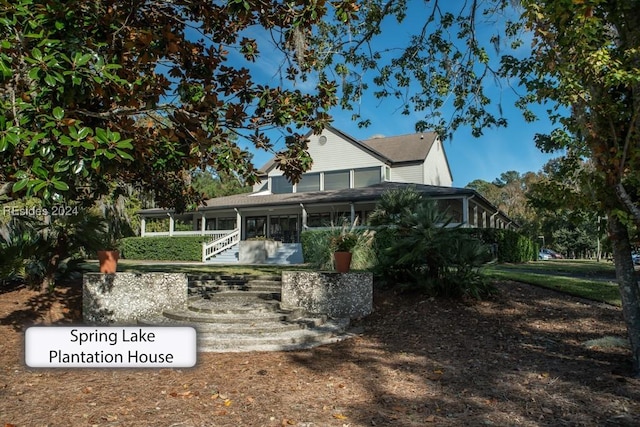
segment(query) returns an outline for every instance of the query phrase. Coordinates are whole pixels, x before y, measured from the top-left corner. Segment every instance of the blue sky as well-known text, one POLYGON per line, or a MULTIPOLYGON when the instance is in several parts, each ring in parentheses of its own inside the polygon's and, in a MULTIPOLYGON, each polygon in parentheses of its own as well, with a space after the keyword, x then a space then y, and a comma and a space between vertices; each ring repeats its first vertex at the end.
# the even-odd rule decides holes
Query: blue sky
MULTIPOLYGON (((522 118, 522 112, 513 105, 515 96, 508 84, 501 88, 493 84, 488 88, 495 103, 487 107, 494 111, 498 109, 497 104, 500 99, 503 115, 509 122, 508 128, 492 129, 485 129, 483 137, 474 138, 468 128, 460 128, 444 144, 453 176, 455 186, 463 187, 476 178, 491 182, 505 172, 513 170, 523 173, 531 171, 538 172, 547 161, 559 155, 542 153, 535 146, 534 139, 535 133, 548 133, 553 128, 542 109, 538 111, 539 120, 529 124, 522 118)), ((356 122, 351 120, 352 111, 345 112, 337 108, 332 111, 334 119, 333 126, 358 139, 367 139, 374 135, 393 136, 415 132, 415 123, 422 118, 419 114, 403 115, 400 108, 401 104, 394 99, 390 98, 381 102, 370 95, 365 95, 360 104, 362 117, 371 119, 371 125, 366 128, 359 128, 356 122)), ((412 13, 400 26, 390 17, 383 24, 383 30, 377 46, 387 47, 397 45, 415 29, 420 28, 425 18, 424 9, 419 9, 424 13, 412 13)), ((263 54, 256 64, 250 66, 256 77, 272 83, 277 80, 277 72, 278 68, 277 55, 264 55, 265 51, 258 32, 250 35, 257 39, 263 54)), ((258 168, 271 158, 273 154, 254 150, 254 162, 258 168)), ((484 37, 488 42, 490 35, 495 29, 496 22, 479 26, 479 38, 484 37)), ((421 1, 413 0, 413 7, 421 7, 418 3, 425 4, 421 1)), ((276 145, 276 149, 283 147, 283 138, 280 137, 280 143, 276 145)), ((304 83, 298 88, 303 89, 310 83, 304 83)), ((279 136, 271 133, 276 141, 279 136)), ((445 7, 453 7, 457 2, 445 7)))

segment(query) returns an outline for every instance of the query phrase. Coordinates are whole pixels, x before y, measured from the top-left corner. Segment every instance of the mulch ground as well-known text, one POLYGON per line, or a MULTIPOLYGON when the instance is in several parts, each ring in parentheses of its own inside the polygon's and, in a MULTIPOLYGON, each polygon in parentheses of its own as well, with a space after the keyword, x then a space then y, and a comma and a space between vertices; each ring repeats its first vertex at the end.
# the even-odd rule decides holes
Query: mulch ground
POLYGON ((430 299, 415 295, 376 294, 375 313, 356 324, 363 332, 353 339, 305 351, 276 353, 200 354, 198 365, 193 369, 127 370, 51 370, 27 368, 24 363, 24 327, 33 324, 77 323, 81 317, 79 288, 61 288, 48 297, 23 288, 5 289, 0 298, 0 426, 425 426, 640 426, 640 380, 630 378, 630 350, 618 347, 585 347, 584 342, 606 336, 625 337, 625 332, 620 309, 521 284, 501 283, 496 299, 473 303, 430 299))

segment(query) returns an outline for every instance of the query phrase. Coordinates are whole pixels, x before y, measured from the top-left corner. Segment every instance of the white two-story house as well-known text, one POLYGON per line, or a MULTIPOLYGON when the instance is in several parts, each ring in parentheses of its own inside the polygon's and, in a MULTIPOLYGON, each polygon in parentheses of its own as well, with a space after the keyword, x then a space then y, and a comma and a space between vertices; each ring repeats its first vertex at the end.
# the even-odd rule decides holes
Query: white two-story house
POLYGON ((437 135, 429 132, 389 137, 376 137, 366 140, 358 140, 330 126, 319 135, 308 134, 308 150, 313 160, 312 168, 303 175, 299 183, 292 185, 271 160, 262 167, 261 181, 254 186, 252 193, 210 199, 195 212, 175 215, 170 211, 155 209, 141 210, 141 235, 210 235, 212 242, 203 252, 203 261, 213 260, 222 249, 247 239, 264 238, 279 241, 285 244, 299 244, 301 231, 309 228, 339 225, 344 221, 364 223, 383 192, 390 189, 412 186, 427 197, 438 200, 443 209, 447 209, 454 222, 466 227, 480 227, 511 228, 515 226, 510 219, 473 189, 451 187, 453 180, 443 145, 437 135), (169 231, 149 233, 145 228, 146 220, 152 218, 167 218, 167 214, 170 218, 169 231), (191 231, 174 231, 174 223, 176 219, 193 224, 191 231))

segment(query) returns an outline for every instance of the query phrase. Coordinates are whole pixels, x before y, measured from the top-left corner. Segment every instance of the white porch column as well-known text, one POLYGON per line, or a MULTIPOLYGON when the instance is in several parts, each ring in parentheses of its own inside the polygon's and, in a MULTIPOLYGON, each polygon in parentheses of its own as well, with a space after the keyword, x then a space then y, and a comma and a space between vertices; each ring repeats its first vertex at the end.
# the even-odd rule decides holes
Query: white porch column
POLYGON ((469 226, 469 198, 465 197, 463 197, 462 202, 462 227, 466 228, 467 227, 469 226))
POLYGON ((143 237, 145 236, 146 230, 146 217, 142 216, 141 215, 140 230, 140 236, 143 237))
POLYGON ((201 225, 200 232, 201 230, 201 235, 205 235, 206 225, 206 218, 204 213, 202 213, 201 216, 201 225))
POLYGON ((495 216, 500 212, 496 212, 490 216, 490 225, 489 223, 490 228, 497 228, 496 225, 496 221, 495 216))
POLYGON ((353 202, 350 202, 350 215, 351 225, 353 225, 355 221, 355 207, 353 202))
POLYGON ((175 222, 172 214, 168 213, 167 214, 169 217, 169 236, 173 236, 175 222))
POLYGON ((306 209, 302 203, 301 202, 300 206, 302 210, 301 217, 302 215, 302 227, 301 225, 302 230, 306 230, 307 228, 308 215, 306 209))
POLYGON ((242 227, 242 218, 240 212, 237 208, 234 208, 234 209, 236 213, 236 227, 240 232, 240 239, 241 241, 243 236, 242 227))
POLYGON ((477 204, 474 204, 474 219, 473 223, 474 227, 478 227, 478 208, 477 204))

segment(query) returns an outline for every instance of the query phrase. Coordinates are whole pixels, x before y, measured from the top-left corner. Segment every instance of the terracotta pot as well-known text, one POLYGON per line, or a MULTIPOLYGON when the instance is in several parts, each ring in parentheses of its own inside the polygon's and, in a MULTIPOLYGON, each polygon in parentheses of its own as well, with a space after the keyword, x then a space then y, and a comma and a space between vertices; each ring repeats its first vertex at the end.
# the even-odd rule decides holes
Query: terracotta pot
POLYGON ((335 268, 337 272, 341 273, 345 273, 349 271, 352 257, 352 252, 335 252, 334 255, 335 268))
POLYGON ((116 272, 117 264, 119 257, 119 252, 116 250, 107 250, 103 251, 99 251, 97 252, 100 268, 100 273, 112 274, 116 272))

